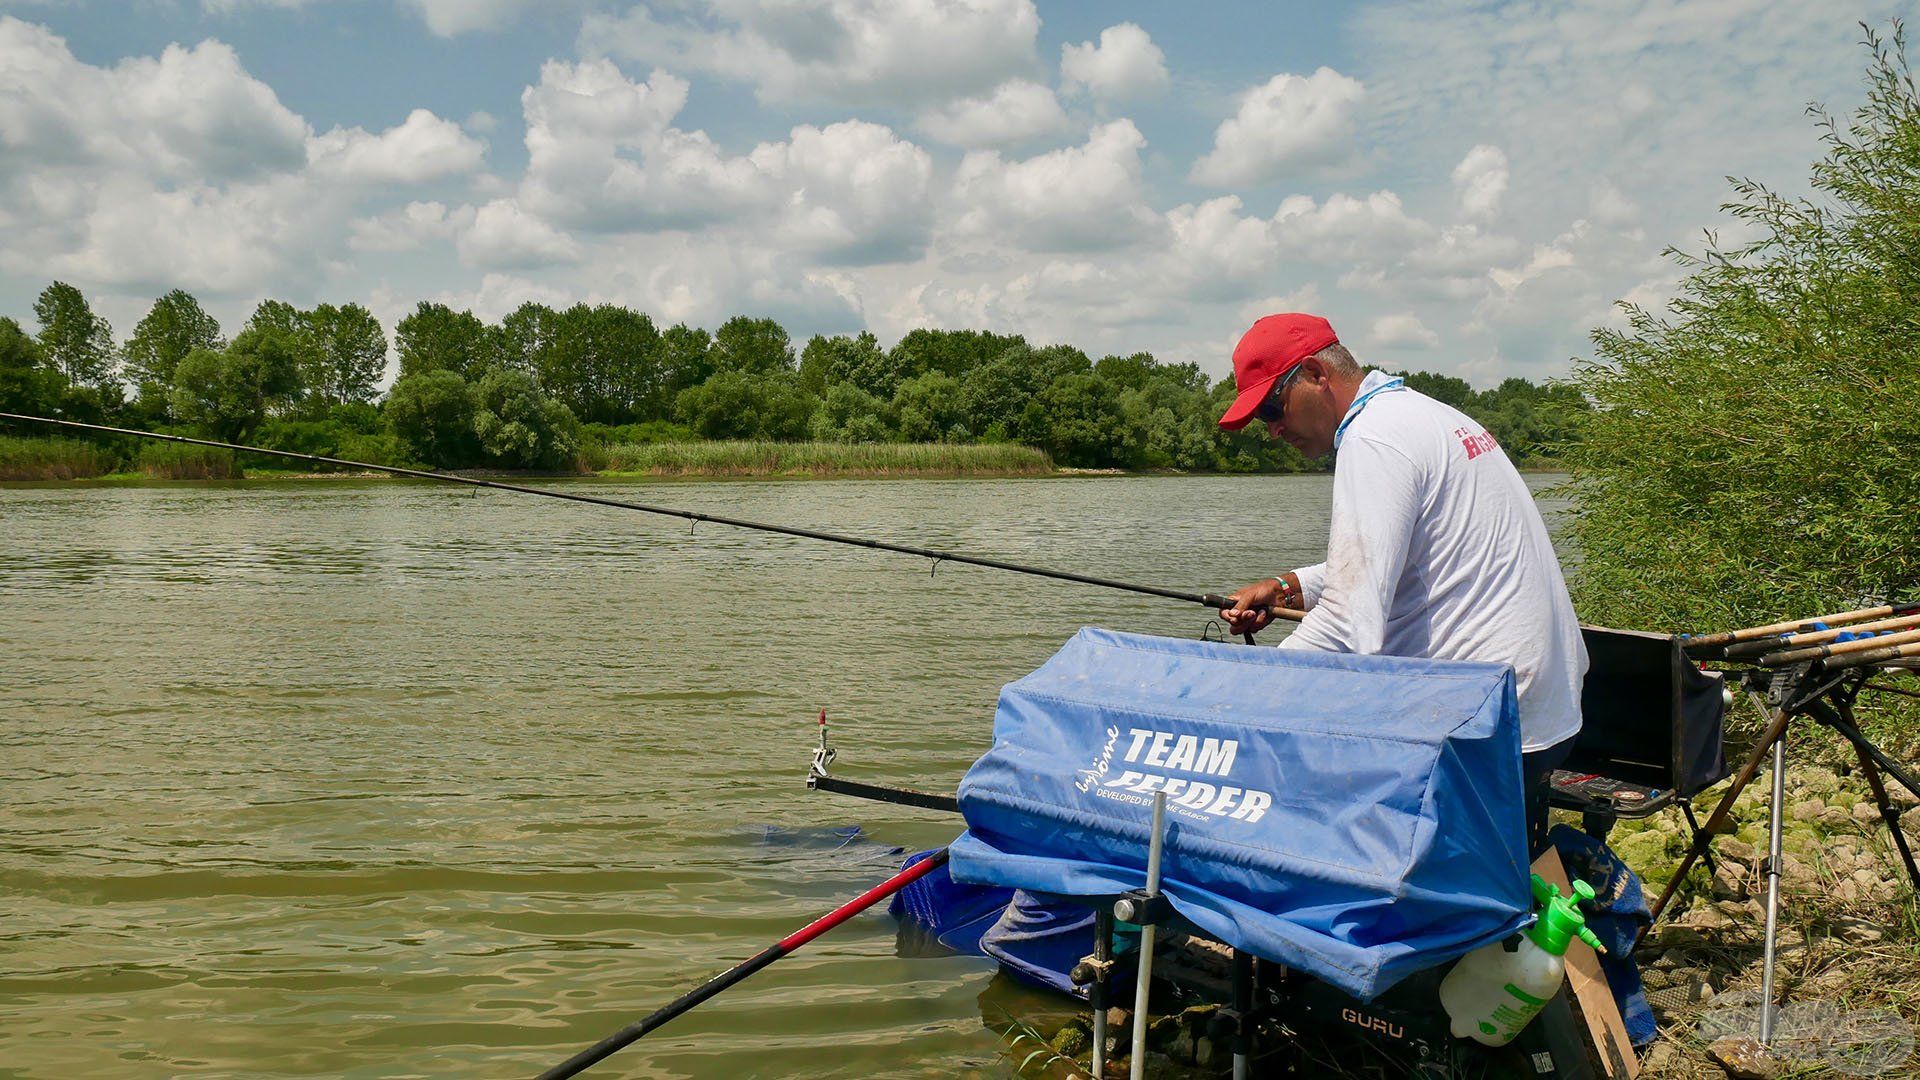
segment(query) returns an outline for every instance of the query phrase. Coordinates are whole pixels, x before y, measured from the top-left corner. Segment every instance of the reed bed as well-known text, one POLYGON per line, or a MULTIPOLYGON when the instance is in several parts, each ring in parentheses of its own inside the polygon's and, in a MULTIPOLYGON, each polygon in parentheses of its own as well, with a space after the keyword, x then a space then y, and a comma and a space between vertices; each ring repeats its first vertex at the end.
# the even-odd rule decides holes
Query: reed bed
POLYGON ((232 451, 171 443, 154 443, 143 446, 137 460, 138 471, 151 479, 182 480, 237 479, 245 476, 232 451))
POLYGON ((595 462, 603 472, 658 476, 783 476, 806 477, 955 476, 1035 476, 1053 473, 1052 461, 1042 450, 1011 444, 926 444, 739 441, 628 443, 605 447, 602 460, 595 462))
POLYGON ((101 476, 112 471, 115 459, 112 453, 98 446, 77 440, 54 437, 20 437, 0 436, 0 480, 19 481, 68 480, 101 476))

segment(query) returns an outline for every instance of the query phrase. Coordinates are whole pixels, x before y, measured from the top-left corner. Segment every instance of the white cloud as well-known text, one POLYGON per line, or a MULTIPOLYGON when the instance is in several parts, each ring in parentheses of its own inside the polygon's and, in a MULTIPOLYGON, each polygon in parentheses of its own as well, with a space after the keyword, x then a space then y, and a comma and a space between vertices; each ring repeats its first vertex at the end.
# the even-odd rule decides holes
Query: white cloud
POLYGON ((1194 182, 1224 187, 1258 184, 1278 179, 1292 170, 1336 164, 1353 154, 1354 111, 1366 91, 1360 82, 1324 66, 1308 76, 1281 74, 1241 94, 1237 113, 1217 128, 1212 151, 1194 163, 1189 176, 1194 182))
POLYGON ((1507 189, 1509 178, 1508 158, 1499 147, 1481 143, 1469 150, 1452 172, 1451 176, 1462 215, 1469 218, 1487 219, 1497 214, 1507 189))
POLYGON ((129 289, 188 287, 219 293, 258 289, 297 262, 312 266, 329 242, 326 231, 337 195, 314 189, 304 174, 309 126, 241 66, 234 50, 217 41, 167 46, 158 57, 128 57, 107 68, 82 63, 47 29, 0 15, 0 206, 7 237, 0 245, 0 265, 14 273, 129 289))
POLYGON ((248 177, 301 166, 304 161, 305 122, 281 104, 273 90, 247 73, 229 45, 208 40, 190 48, 169 44, 158 57, 130 57, 107 69, 85 64, 74 58, 63 40, 42 27, 0 15, 0 168, 0 177, 37 167, 122 168, 172 178, 214 179, 248 177))
POLYGON ((1410 313, 1397 313, 1376 318, 1370 326, 1369 339, 1371 344, 1382 346, 1417 346, 1430 348, 1439 345, 1439 337, 1415 315, 1410 313))
POLYGON ((1166 219, 1171 238, 1170 258, 1175 270, 1171 275, 1195 295, 1225 296, 1240 295, 1262 284, 1277 262, 1279 249, 1271 221, 1241 215, 1241 198, 1229 194, 1198 205, 1184 204, 1167 212, 1166 219))
POLYGON ((916 129, 936 140, 970 149, 1005 146, 1044 136, 1060 134, 1068 128, 1068 120, 1053 92, 1045 86, 1021 78, 1002 83, 986 96, 953 100, 922 114, 914 123, 916 129))
POLYGON ((1603 179, 1593 186, 1589 205, 1590 215, 1595 221, 1612 226, 1625 226, 1635 222, 1642 216, 1642 208, 1611 182, 1603 179))
POLYGON ((8 258, 18 272, 155 292, 176 285, 227 294, 255 291, 281 274, 291 256, 307 255, 322 242, 323 215, 310 189, 295 178, 280 178, 225 187, 186 183, 162 190, 137 177, 116 176, 77 188, 71 230, 54 245, 8 245, 8 258))
POLYGON ((553 60, 543 66, 540 82, 522 92, 529 162, 519 197, 526 208, 563 226, 603 232, 689 227, 724 219, 765 202, 770 194, 765 177, 748 158, 727 158, 703 132, 683 132, 669 125, 687 100, 688 83, 659 70, 644 84, 631 81, 609 60, 573 65, 553 60))
POLYGON ((521 276, 498 272, 484 273, 477 286, 442 290, 421 295, 397 295, 383 289, 376 292, 371 308, 389 328, 416 308, 419 302, 441 303, 455 310, 469 311, 484 321, 497 323, 525 303, 537 303, 562 309, 578 302, 593 304, 609 301, 608 297, 598 292, 557 287, 521 276))
POLYGON ((433 201, 415 201, 398 210, 381 215, 353 220, 350 227, 349 247, 358 251, 390 253, 413 250, 430 241, 450 239, 460 223, 441 202, 433 201))
POLYGON ((995 152, 974 152, 963 159, 954 183, 954 197, 961 210, 955 229, 962 236, 991 238, 1010 247, 1039 251, 1086 251, 1118 247, 1137 242, 1157 227, 1157 218, 1143 201, 1140 153, 1147 142, 1130 120, 1120 119, 1093 129, 1084 145, 1052 151, 1022 161, 1006 162, 995 152))
POLYGON ((646 4, 636 4, 624 16, 590 15, 583 24, 578 44, 582 55, 611 55, 711 74, 753 85, 761 102, 826 101, 841 103, 918 106, 985 91, 1009 77, 1032 74, 1037 67, 1034 45, 1041 20, 1031 0, 789 0, 775 5, 746 0, 713 0, 701 14, 660 3, 677 17, 665 20, 646 4))
POLYGON ((1322 262, 1335 263, 1394 259, 1434 232, 1430 225, 1408 215, 1398 195, 1385 189, 1359 198, 1339 192, 1320 202, 1307 195, 1291 195, 1282 201, 1273 218, 1272 228, 1282 247, 1322 262))
POLYGON ((306 151, 310 163, 321 175, 354 182, 377 184, 417 184, 478 169, 484 153, 484 144, 466 135, 459 126, 424 109, 414 109, 403 123, 374 136, 359 128, 338 128, 308 140, 306 151))
MULTIPOLYGON (((1238 310, 1241 321, 1248 325, 1269 314, 1289 312, 1317 312, 1324 306, 1318 283, 1308 282, 1300 287, 1289 292, 1243 303, 1238 310)), ((1227 352, 1231 352, 1231 342, 1227 352)))
POLYGON ((403 0, 403 5, 417 13, 435 35, 447 37, 469 32, 499 29, 516 20, 522 13, 542 7, 540 0, 403 0))
POLYGON ((644 85, 630 80, 609 60, 570 65, 551 61, 542 70, 541 81, 523 92, 529 166, 517 198, 521 208, 556 225, 602 234, 756 224, 766 228, 760 242, 778 241, 823 261, 857 263, 892 261, 917 255, 931 227, 931 157, 884 126, 861 121, 793 128, 786 141, 762 143, 743 155, 729 155, 703 132, 674 128, 671 121, 687 101, 688 83, 659 70, 644 85))
POLYGON ((456 246, 462 261, 471 266, 493 269, 532 268, 549 265, 578 262, 582 256, 581 246, 569 236, 523 211, 511 200, 497 199, 460 216, 468 219, 457 234, 456 246))
POLYGON ((855 263, 895 261, 919 254, 930 232, 932 160, 924 150, 900 138, 885 126, 849 120, 822 128, 795 127, 786 143, 762 144, 751 157, 779 188, 780 233, 794 247, 826 261, 855 263))
POLYGON ((661 325, 682 321, 712 327, 731 316, 745 313, 779 319, 791 332, 826 327, 843 331, 860 327, 861 313, 850 303, 835 275, 813 271, 800 262, 767 246, 748 243, 714 244, 690 238, 676 238, 657 247, 649 268, 631 275, 612 275, 614 293, 641 310, 650 311, 661 325))
POLYGON ((1578 220, 1551 242, 1534 246, 1527 260, 1517 267, 1495 266, 1487 270, 1487 277, 1509 299, 1522 288, 1553 272, 1575 268, 1580 261, 1575 249, 1587 246, 1586 242, 1592 232, 1592 226, 1584 220, 1578 220))
MULTIPOLYGON (((435 35, 449 37, 468 32, 497 30, 511 23, 524 13, 544 6, 537 0, 398 0, 398 6, 418 16, 435 35)), ((255 8, 276 9, 293 9, 307 6, 315 0, 199 0, 202 10, 215 16, 225 16, 255 8)))
POLYGON ((1071 92, 1084 92, 1100 100, 1117 101, 1156 93, 1165 89, 1170 81, 1163 54, 1144 29, 1130 21, 1103 29, 1099 42, 1063 43, 1060 65, 1063 87, 1071 92))

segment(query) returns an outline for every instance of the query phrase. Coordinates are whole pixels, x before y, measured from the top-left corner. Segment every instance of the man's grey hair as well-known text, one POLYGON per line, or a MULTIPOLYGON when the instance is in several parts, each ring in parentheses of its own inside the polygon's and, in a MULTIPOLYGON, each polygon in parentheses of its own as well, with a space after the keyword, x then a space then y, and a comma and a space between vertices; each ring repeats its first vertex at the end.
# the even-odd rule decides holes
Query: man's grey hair
POLYGON ((1330 373, 1345 378, 1358 378, 1362 372, 1361 367, 1350 352, 1341 343, 1335 342, 1312 355, 1318 359, 1330 373))

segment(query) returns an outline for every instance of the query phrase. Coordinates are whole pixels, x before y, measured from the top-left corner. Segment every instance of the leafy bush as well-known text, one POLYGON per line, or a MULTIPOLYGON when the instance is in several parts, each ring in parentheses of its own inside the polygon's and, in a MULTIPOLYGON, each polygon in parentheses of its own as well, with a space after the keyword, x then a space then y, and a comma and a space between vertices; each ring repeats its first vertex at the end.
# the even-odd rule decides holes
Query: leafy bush
POLYGON ((796 374, 789 372, 750 373, 734 370, 720 370, 701 384, 682 391, 676 400, 675 418, 691 427, 702 437, 712 439, 798 440, 806 434, 815 402, 805 392, 796 374))
POLYGON ((1869 98, 1845 127, 1818 111, 1827 151, 1811 176, 1819 203, 1786 199, 1755 182, 1740 181, 1728 210, 1758 234, 1750 244, 1676 258, 1690 271, 1666 315, 1628 306, 1629 329, 1595 333, 1598 360, 1580 367, 1574 383, 1596 406, 1582 439, 1566 451, 1578 510, 1569 529, 1582 557, 1571 584, 1584 617, 1602 622, 1689 631, 1713 630, 1846 607, 1863 594, 1920 597, 1920 331, 1920 104, 1897 30, 1890 47, 1870 33, 1869 98))
POLYGON ((455 467, 470 464, 477 459, 478 447, 474 432, 475 398, 465 379, 453 371, 432 368, 402 377, 393 386, 386 401, 384 413, 389 432, 398 439, 412 459, 439 467, 455 467))
POLYGON ((514 370, 497 370, 484 375, 473 390, 476 406, 473 419, 474 433, 484 454, 497 466, 520 469, 550 469, 572 468, 579 445, 579 426, 572 411, 560 402, 542 395, 530 375, 514 370))
POLYGON ((825 442, 854 443, 873 443, 891 441, 894 435, 894 420, 891 406, 865 390, 848 383, 838 383, 829 387, 810 421, 810 432, 814 440, 825 442))

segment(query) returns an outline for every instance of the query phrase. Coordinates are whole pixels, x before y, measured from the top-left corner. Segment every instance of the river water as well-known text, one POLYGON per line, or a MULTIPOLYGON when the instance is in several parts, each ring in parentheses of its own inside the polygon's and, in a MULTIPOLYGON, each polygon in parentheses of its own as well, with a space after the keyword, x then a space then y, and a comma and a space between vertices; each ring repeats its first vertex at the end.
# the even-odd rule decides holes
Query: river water
MULTIPOLYGON (((897 849, 937 846, 956 832, 953 817, 807 792, 802 784, 819 709, 828 709, 844 774, 946 791, 988 743, 996 689, 1033 668, 1083 624, 1197 637, 1208 618, 1177 603, 878 553, 515 495, 391 481, 0 488, 0 1077, 527 1077, 675 997, 893 871, 897 849), (844 844, 828 830, 854 825, 866 839, 844 844)), ((1310 560, 1324 550, 1330 479, 1317 477, 565 484, 568 490, 833 530, 1196 591, 1221 590, 1310 560)), ((1011 1076, 981 961, 895 957, 892 921, 871 913, 619 1055, 592 1075, 643 1077, 1011 1076)))

